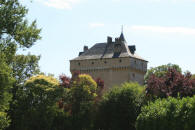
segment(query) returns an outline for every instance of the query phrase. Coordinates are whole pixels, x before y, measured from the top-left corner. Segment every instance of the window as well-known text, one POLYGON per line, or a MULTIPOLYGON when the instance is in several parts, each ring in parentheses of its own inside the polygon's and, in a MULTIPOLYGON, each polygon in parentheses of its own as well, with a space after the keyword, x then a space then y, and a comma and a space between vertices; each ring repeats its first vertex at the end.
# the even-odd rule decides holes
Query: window
POLYGON ((80 67, 80 62, 78 64, 80 67))
POLYGON ((120 58, 119 62, 121 63, 122 61, 120 58))
POLYGON ((94 62, 91 63, 94 64, 94 62))
POLYGON ((108 61, 104 61, 105 65, 107 62, 108 61))

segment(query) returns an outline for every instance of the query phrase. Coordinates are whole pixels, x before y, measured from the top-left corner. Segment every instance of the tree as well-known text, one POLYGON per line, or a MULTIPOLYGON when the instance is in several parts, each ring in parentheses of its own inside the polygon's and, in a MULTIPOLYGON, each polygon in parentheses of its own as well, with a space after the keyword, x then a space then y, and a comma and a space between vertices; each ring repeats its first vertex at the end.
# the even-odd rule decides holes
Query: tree
POLYGON ((95 129, 100 130, 98 129, 105 130, 127 130, 127 129, 131 130, 135 130, 135 122, 137 117, 140 112, 141 107, 143 102, 144 92, 144 87, 139 85, 138 83, 126 83, 118 87, 112 89, 107 93, 104 95, 102 100, 98 106, 97 110, 96 114, 97 112, 95 123, 95 129))
MULTIPOLYGON (((40 35, 39 35, 41 30, 37 28, 36 21, 31 21, 33 22, 29 23, 26 17, 27 12, 28 14, 28 9, 20 4, 18 0, 0 0, 0 57, 1 55, 0 60, 5 62, 2 64, 1 62, 1 66, 7 66, 1 69, 2 72, 6 72, 7 76, 9 80, 6 80, 7 84, 11 84, 9 83, 13 81, 9 78, 13 77, 16 79, 14 85, 12 83, 12 91, 5 85, 1 86, 2 94, 5 93, 7 94, 3 95, 7 98, 5 99, 10 99, 10 98, 13 93, 13 100, 14 98, 15 99, 16 90, 17 92, 16 86, 17 86, 25 81, 24 80, 35 74, 34 72, 37 72, 37 64, 40 57, 36 57, 32 55, 25 56, 20 55, 16 55, 16 51, 20 48, 30 48, 37 40, 41 39, 40 35)), ((13 115, 10 113, 13 112, 14 108, 11 108, 13 111, 9 112, 9 115, 13 115)), ((12 103, 11 104, 16 101, 15 100, 10 102, 12 103)), ((0 114, 1 115, 6 115, 6 113, 4 114, 0 114)), ((15 117, 11 117, 11 119, 13 118, 17 118, 15 117)), ((5 82, 1 82, 0 84, 2 83, 3 84, 5 82)), ((2 78, 3 79, 6 77, 2 78)), ((6 118, 1 118, 4 119, 6 118)))
POLYGON ((136 121, 136 129, 139 130, 193 130, 195 127, 195 96, 191 97, 188 97, 180 99, 181 98, 174 98, 170 97, 165 99, 158 99, 154 101, 156 102, 151 102, 147 105, 143 106, 141 112, 138 117, 136 121))
POLYGON ((0 25, 0 52, 2 56, 5 60, 7 64, 11 67, 13 71, 13 75, 16 79, 18 84, 24 82, 24 80, 28 78, 34 74, 38 71, 39 71, 38 66, 38 62, 40 58, 39 56, 37 57, 33 55, 28 54, 27 56, 23 55, 16 55, 16 51, 20 48, 30 48, 37 40, 41 39, 40 35, 39 35, 41 30, 37 28, 36 21, 31 22, 33 23, 28 24, 28 22, 26 18, 26 14, 28 13, 28 9, 20 4, 18 0, 4 0, 0 1, 0 20, 1 18, 0 25))
POLYGON ((191 79, 191 74, 189 73, 184 74, 184 75, 180 72, 174 69, 169 69, 167 73, 163 77, 159 77, 155 75, 154 74, 150 76, 147 82, 147 86, 146 89, 147 96, 151 97, 155 97, 165 98, 169 96, 176 97, 179 95, 180 97, 193 96, 195 93, 195 79, 191 79))
POLYGON ((1 0, 0 3, 0 20, 1 18, 0 25, 0 43, 5 43, 9 45, 9 44, 13 43, 21 47, 25 47, 28 48, 32 46, 37 40, 41 38, 39 35, 41 30, 39 29, 37 29, 36 22, 37 21, 34 21, 30 24, 28 24, 28 22, 26 18, 26 14, 28 13, 28 9, 20 4, 18 0, 1 0))
POLYGON ((1 58, 0 63, 0 130, 2 130, 8 126, 10 122, 10 119, 8 117, 6 112, 9 108, 9 103, 11 99, 11 95, 12 96, 9 92, 11 90, 13 82, 13 77, 12 79, 10 73, 11 71, 8 66, 7 66, 5 62, 3 62, 3 57, 2 59, 0 54, 0 60, 1 58))
POLYGON ((13 78, 14 76, 16 80, 16 84, 18 85, 23 84, 26 80, 34 75, 39 74, 40 72, 39 66, 38 63, 39 59, 40 61, 40 56, 37 56, 29 54, 27 55, 16 55, 13 60, 12 66, 11 67, 13 71, 13 78))
POLYGON ((169 69, 174 69, 179 72, 181 72, 182 71, 180 67, 179 66, 175 64, 170 64, 170 63, 166 65, 157 66, 159 67, 150 68, 147 72, 144 78, 145 79, 145 83, 146 85, 149 78, 151 75, 155 75, 155 76, 160 78, 165 76, 169 69))
MULTIPOLYGON (((70 127, 64 129, 75 130, 92 129, 93 124, 93 120, 94 110, 97 99, 100 95, 100 88, 103 88, 104 84, 102 80, 100 79, 96 80, 98 81, 98 87, 96 81, 89 75, 85 74, 81 74, 78 72, 73 73, 73 74, 71 78, 64 76, 65 75, 60 76, 61 82, 61 86, 65 87, 68 91, 65 92, 67 92, 64 96, 59 102, 59 107, 64 110, 65 116, 63 119, 66 119, 66 122, 70 121, 68 126, 70 127)), ((66 123, 64 124, 68 124, 68 123, 66 123)))
POLYGON ((9 129, 20 130, 45 130, 52 129, 53 122, 55 118, 57 113, 60 111, 56 103, 59 101, 63 94, 65 90, 61 87, 59 87, 59 83, 55 78, 47 76, 41 75, 37 75, 39 76, 32 77, 28 80, 25 82, 24 87, 17 92, 17 99, 13 106, 14 110, 15 110, 13 114, 12 123, 9 129))
POLYGON ((28 78, 38 71, 38 67, 37 65, 40 58, 29 54, 28 56, 20 55, 16 55, 16 51, 20 48, 30 48, 37 40, 41 39, 40 35, 39 35, 41 30, 37 28, 36 21, 31 22, 33 23, 27 24, 29 23, 27 19, 26 18, 26 14, 28 13, 28 9, 20 4, 18 0, 1 0, 0 3, 0 51, 2 58, 4 58, 6 62, 11 68, 13 71, 13 77, 15 77, 18 83, 23 82, 25 78, 24 77, 28 78))

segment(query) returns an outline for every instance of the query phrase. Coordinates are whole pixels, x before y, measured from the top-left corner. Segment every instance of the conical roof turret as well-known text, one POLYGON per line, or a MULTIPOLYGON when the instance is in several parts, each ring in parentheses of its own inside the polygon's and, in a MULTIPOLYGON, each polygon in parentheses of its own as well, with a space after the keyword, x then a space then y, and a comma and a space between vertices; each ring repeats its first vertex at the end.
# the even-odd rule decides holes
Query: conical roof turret
POLYGON ((124 37, 124 35, 122 31, 121 34, 119 38, 121 41, 126 41, 124 37))

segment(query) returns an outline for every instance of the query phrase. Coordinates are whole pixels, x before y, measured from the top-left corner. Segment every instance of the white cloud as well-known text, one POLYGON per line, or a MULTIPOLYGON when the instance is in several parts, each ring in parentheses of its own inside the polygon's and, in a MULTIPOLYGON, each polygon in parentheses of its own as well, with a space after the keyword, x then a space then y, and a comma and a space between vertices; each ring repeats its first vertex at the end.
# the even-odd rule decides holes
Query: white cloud
POLYGON ((178 27, 172 27, 156 26, 139 26, 135 25, 137 26, 132 26, 128 29, 135 31, 140 31, 144 32, 142 31, 148 32, 159 33, 174 34, 178 34, 191 35, 195 35, 195 28, 178 27))
POLYGON ((56 8, 59 9, 72 9, 72 6, 76 4, 80 3, 81 0, 36 0, 39 2, 50 7, 56 8))
POLYGON ((102 27, 106 24, 100 23, 89 23, 89 27, 94 28, 98 27, 102 27))

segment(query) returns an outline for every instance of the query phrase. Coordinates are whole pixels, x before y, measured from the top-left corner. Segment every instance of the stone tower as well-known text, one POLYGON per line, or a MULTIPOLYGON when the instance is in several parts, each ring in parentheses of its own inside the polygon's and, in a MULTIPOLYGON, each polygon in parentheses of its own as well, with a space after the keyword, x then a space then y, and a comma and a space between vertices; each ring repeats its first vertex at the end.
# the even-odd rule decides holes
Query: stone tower
POLYGON ((72 74, 75 71, 80 71, 80 73, 90 74, 94 79, 99 78, 103 79, 105 84, 105 90, 107 90, 115 85, 119 85, 124 82, 127 81, 133 81, 142 84, 144 83, 144 76, 147 70, 147 61, 142 58, 135 53, 136 49, 135 45, 128 46, 124 37, 123 32, 122 32, 120 36, 113 41, 111 37, 107 37, 107 42, 103 43, 98 43, 93 46, 92 46, 89 50, 87 46, 84 46, 83 52, 80 52, 78 57, 74 58, 75 59, 70 60, 70 70, 72 74))

